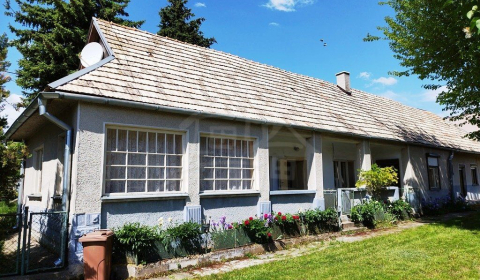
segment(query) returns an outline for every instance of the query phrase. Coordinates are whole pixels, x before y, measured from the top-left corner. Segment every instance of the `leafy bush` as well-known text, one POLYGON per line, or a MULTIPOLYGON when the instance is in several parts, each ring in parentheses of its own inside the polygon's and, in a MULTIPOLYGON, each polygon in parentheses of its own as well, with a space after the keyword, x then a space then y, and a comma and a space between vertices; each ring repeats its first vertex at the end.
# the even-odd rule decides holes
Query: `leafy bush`
POLYGON ((358 223, 362 223, 366 226, 370 228, 375 228, 377 222, 384 219, 385 212, 383 204, 381 202, 374 200, 370 200, 355 206, 351 210, 351 218, 353 222, 358 223))
POLYGON ((359 179, 356 183, 356 187, 366 187, 367 191, 374 196, 378 196, 379 192, 386 187, 398 183, 398 176, 396 168, 390 167, 380 168, 377 164, 373 164, 370 170, 361 170, 359 175, 359 179))
POLYGON ((439 215, 448 213, 453 212, 458 212, 467 211, 471 209, 470 204, 469 206, 465 199, 461 197, 457 197, 456 199, 452 200, 448 194, 446 197, 440 198, 429 199, 429 200, 422 199, 421 206, 422 204, 422 211, 424 215, 439 215))
POLYGON ((267 214, 267 219, 262 219, 254 217, 250 217, 239 224, 237 224, 238 227, 243 228, 252 240, 253 242, 263 244, 269 242, 271 239, 272 234, 272 230, 270 226, 272 223, 268 217, 272 217, 267 214))
POLYGON ((319 226, 320 231, 333 231, 338 230, 338 214, 336 210, 332 208, 330 208, 323 211, 316 209, 308 210, 303 213, 303 217, 304 221, 307 225, 310 231, 316 231, 312 229, 319 226))
POLYGON ((388 212, 394 215, 397 220, 405 220, 409 219, 412 215, 413 213, 411 205, 407 202, 401 199, 388 204, 387 209, 388 212))
POLYGON ((188 254, 199 253, 201 249, 201 225, 193 222, 184 222, 186 223, 177 224, 170 226, 164 231, 160 231, 160 238, 166 250, 174 250, 179 247, 184 249, 188 254))
POLYGON ((12 203, 5 201, 0 201, 0 214, 15 214, 17 211, 17 205, 16 203, 12 203))
POLYGON ((152 227, 141 225, 138 223, 128 223, 123 226, 114 230, 115 234, 114 243, 114 248, 119 250, 125 253, 132 255, 135 259, 136 264, 145 261, 147 254, 153 250, 156 241, 159 240, 159 235, 156 227, 152 227))

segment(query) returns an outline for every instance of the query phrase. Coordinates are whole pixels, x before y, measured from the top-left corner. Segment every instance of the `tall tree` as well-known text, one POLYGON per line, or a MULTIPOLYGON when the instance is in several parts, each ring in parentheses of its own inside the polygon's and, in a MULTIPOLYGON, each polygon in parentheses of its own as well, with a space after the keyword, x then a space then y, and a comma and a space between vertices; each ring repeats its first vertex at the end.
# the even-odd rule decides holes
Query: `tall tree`
MULTIPOLYGON (((5 198, 12 199, 15 195, 15 187, 16 183, 20 177, 19 171, 21 162, 28 154, 26 147, 23 143, 19 143, 9 142, 5 143, 4 130, 7 124, 7 121, 5 117, 0 117, 0 198, 5 198)), ((7 60, 6 62, 8 40, 5 34, 0 36, 0 114, 4 109, 3 105, 10 93, 5 87, 5 84, 10 81, 10 77, 6 72, 10 64, 7 60)))
POLYGON ((15 10, 8 0, 6 4, 6 15, 11 17, 24 28, 18 28, 10 24, 9 28, 17 37, 10 43, 16 47, 23 57, 19 62, 19 69, 17 73, 17 84, 22 87, 25 96, 24 105, 28 105, 38 92, 44 90, 47 84, 63 77, 77 70, 79 65, 78 55, 85 44, 92 16, 132 27, 140 27, 143 21, 132 21, 124 18, 129 16, 125 10, 130 0, 15 0, 19 10, 15 10))
POLYGON ((209 48, 213 44, 217 42, 214 37, 210 38, 206 38, 200 29, 201 25, 205 20, 205 18, 200 18, 189 20, 195 16, 190 9, 186 7, 188 0, 168 0, 169 5, 161 9, 159 13, 161 20, 159 27, 161 28, 156 34, 176 39, 185 42, 209 48))
MULTIPOLYGON (((386 26, 378 28, 390 42, 390 47, 406 70, 391 72, 395 75, 400 76, 418 75, 420 79, 430 81, 423 87, 427 89, 443 91, 437 96, 437 102, 444 106, 444 110, 450 112, 450 119, 463 121, 477 126, 480 125, 480 35, 471 32, 470 23, 467 18, 467 14, 479 0, 390 0, 380 4, 388 4, 395 12, 395 17, 385 17, 386 26)), ((469 138, 480 139, 480 131, 468 134, 469 138)), ((367 35, 366 42, 381 39, 377 36, 367 35)))

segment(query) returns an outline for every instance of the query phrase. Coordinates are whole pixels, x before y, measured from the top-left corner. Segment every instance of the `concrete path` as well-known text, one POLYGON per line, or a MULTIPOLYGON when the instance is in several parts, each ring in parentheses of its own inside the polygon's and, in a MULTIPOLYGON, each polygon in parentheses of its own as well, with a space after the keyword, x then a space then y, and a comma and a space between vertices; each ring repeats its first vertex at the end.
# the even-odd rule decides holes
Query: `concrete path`
POLYGON ((309 254, 323 250, 329 247, 331 241, 339 242, 356 242, 371 238, 378 236, 397 233, 407 229, 414 228, 428 224, 435 221, 411 221, 402 223, 395 227, 386 229, 374 230, 343 235, 333 240, 325 242, 315 242, 304 245, 297 248, 293 248, 272 253, 254 256, 246 259, 229 261, 222 263, 212 265, 207 267, 195 269, 184 272, 176 272, 164 277, 150 278, 151 280, 182 279, 187 279, 214 274, 222 273, 244 268, 267 263, 274 261, 289 259, 309 254))

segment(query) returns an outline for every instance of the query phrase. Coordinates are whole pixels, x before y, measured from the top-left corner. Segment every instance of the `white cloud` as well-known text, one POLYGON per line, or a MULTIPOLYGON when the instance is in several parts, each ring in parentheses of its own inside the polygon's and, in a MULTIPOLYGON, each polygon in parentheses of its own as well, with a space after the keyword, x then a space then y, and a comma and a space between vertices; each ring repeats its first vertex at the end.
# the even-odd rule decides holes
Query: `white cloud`
POLYGON ((367 72, 361 72, 358 77, 366 80, 370 79, 371 75, 371 73, 367 72))
POLYGON ((198 2, 193 5, 196 7, 206 7, 206 4, 201 2, 198 2))
POLYGON ((270 22, 269 25, 271 26, 275 26, 276 27, 280 25, 279 23, 274 22, 270 22))
POLYGON ((422 101, 427 102, 436 102, 436 99, 438 95, 442 92, 447 90, 447 86, 443 86, 435 90, 427 90, 421 94, 422 96, 422 101))
POLYGON ((271 9, 280 11, 289 12, 295 11, 295 7, 298 6, 313 4, 315 0, 269 0, 269 2, 264 5, 266 7, 271 9))
POLYGON ((394 100, 397 100, 397 102, 400 98, 402 96, 390 90, 387 91, 383 93, 378 95, 380 96, 394 100))
POLYGON ((396 84, 398 82, 395 78, 391 77, 385 78, 387 77, 381 77, 377 79, 375 79, 371 82, 381 84, 385 86, 390 86, 396 84))
POLYGON ((4 109, 0 114, 0 116, 7 116, 8 125, 11 126, 18 116, 23 112, 24 108, 21 108, 18 112, 15 108, 14 105, 15 105, 20 102, 21 102, 21 96, 19 95, 12 94, 5 100, 7 101, 3 103, 0 105, 4 105, 4 109))

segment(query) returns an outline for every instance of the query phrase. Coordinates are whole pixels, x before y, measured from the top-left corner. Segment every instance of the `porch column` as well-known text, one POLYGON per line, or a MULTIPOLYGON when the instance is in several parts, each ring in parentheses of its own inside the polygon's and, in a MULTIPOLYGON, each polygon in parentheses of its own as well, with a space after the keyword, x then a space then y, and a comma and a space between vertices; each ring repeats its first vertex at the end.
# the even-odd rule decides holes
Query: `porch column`
POLYGON ((371 159, 370 141, 366 140, 364 140, 357 144, 358 154, 358 158, 359 168, 362 170, 369 170, 371 169, 371 165, 372 157, 371 159))
POLYGON ((316 132, 312 132, 312 137, 308 140, 307 147, 308 178, 308 190, 316 190, 315 197, 313 203, 313 208, 319 208, 324 209, 323 179, 323 167, 322 144, 322 135, 316 132))
POLYGON ((270 179, 269 156, 269 147, 268 149, 269 141, 269 131, 268 126, 264 125, 262 128, 262 134, 261 139, 258 139, 257 164, 256 169, 257 171, 258 185, 260 193, 260 201, 265 201, 265 202, 270 200, 270 179))

